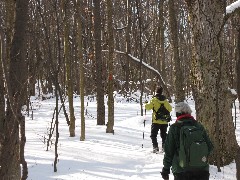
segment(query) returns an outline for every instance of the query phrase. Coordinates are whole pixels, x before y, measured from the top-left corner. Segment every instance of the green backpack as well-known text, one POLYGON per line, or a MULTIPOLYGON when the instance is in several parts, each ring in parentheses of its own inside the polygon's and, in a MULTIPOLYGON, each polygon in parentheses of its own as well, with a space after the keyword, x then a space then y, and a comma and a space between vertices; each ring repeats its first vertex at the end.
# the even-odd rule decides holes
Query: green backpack
POLYGON ((207 158, 209 153, 208 145, 207 144, 204 138, 204 133, 202 129, 196 125, 197 122, 190 124, 182 125, 180 129, 180 138, 179 159, 179 166, 185 169, 200 169, 205 168, 208 164, 207 158))

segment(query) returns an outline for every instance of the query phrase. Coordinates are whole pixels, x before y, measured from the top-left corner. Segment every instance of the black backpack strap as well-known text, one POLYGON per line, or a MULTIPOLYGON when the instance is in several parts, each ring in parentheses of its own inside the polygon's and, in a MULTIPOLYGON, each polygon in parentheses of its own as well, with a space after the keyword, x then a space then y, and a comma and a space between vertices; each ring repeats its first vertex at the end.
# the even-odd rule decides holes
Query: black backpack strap
MULTIPOLYGON (((160 103, 160 107, 158 108, 161 108, 161 106, 164 106, 164 103, 160 103)), ((157 112, 154 108, 153 106, 153 110, 156 114, 157 112)))
POLYGON ((177 148, 176 155, 179 156, 180 142, 180 130, 183 125, 183 123, 181 122, 176 122, 171 125, 172 126, 177 127, 175 129, 176 133, 175 137, 176 147, 177 148))

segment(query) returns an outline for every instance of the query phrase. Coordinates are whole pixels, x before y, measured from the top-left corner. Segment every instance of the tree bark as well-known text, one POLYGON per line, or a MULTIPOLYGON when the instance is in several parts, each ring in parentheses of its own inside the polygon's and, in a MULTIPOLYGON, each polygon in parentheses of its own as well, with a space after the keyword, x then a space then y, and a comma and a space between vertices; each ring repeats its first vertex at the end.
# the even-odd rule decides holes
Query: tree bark
POLYGON ((126 95, 129 91, 129 86, 130 70, 130 62, 128 54, 131 54, 131 38, 130 38, 132 22, 132 11, 131 7, 132 9, 131 2, 133 0, 129 0, 125 1, 127 2, 127 20, 126 37, 126 60, 125 65, 126 63, 125 70, 126 74, 125 81, 126 81, 125 83, 125 87, 126 95))
POLYGON ((15 6, 15 1, 13 0, 5 0, 6 8, 6 33, 5 31, 6 35, 6 60, 7 64, 5 65, 9 66, 10 58, 10 52, 11 44, 13 36, 14 22, 15 13, 16 13, 14 8, 15 6))
POLYGON ((183 78, 182 66, 180 62, 179 48, 178 31, 179 28, 178 28, 175 10, 175 2, 174 0, 170 0, 168 1, 169 13, 169 19, 170 37, 170 41, 172 49, 173 55, 174 66, 175 78, 174 85, 175 83, 175 93, 174 91, 175 97, 175 102, 180 102, 185 100, 185 96, 183 78))
POLYGON ((22 178, 20 179, 25 180, 26 180, 28 176, 28 172, 27 163, 25 159, 25 150, 24 152, 26 142, 25 125, 25 117, 23 116, 21 117, 20 126, 20 132, 21 136, 20 147, 20 162, 22 165, 22 178))
POLYGON ((114 125, 114 106, 113 89, 113 84, 114 80, 113 71, 114 51, 114 45, 113 28, 113 24, 112 20, 113 16, 113 11, 112 2, 111 0, 107 0, 107 6, 108 18, 107 23, 108 21, 108 50, 109 48, 108 55, 108 120, 106 132, 109 133, 114 133, 113 127, 114 125))
POLYGON ((3 162, 2 159, 2 145, 4 138, 3 140, 4 134, 4 122, 6 117, 5 114, 5 95, 4 86, 3 65, 2 67, 3 59, 3 50, 2 52, 3 46, 3 42, 4 44, 3 37, 3 33, 0 32, 1 33, 0 36, 0 165, 1 167, 3 162))
MULTIPOLYGON (((237 82, 239 82, 240 80, 240 28, 238 28, 237 35, 237 40, 236 55, 236 68, 237 82)), ((237 89, 238 99, 240 99, 240 83, 237 83, 237 89)), ((239 108, 240 110, 240 106, 239 104, 239 108)), ((239 16, 240 18, 240 15, 239 16)))
POLYGON ((82 5, 81 0, 75 0, 77 1, 76 4, 77 5, 76 9, 78 33, 77 32, 78 44, 78 51, 80 67, 80 94, 81 110, 80 115, 81 113, 81 132, 80 141, 84 141, 85 139, 85 124, 84 107, 84 89, 85 85, 84 78, 83 55, 82 48, 83 50, 82 41, 82 23, 81 19, 82 11, 82 5))
MULTIPOLYGON (((59 133, 59 121, 58 116, 59 118, 58 111, 59 110, 58 103, 58 87, 55 88, 56 106, 56 109, 55 107, 56 112, 55 121, 55 137, 56 135, 54 146, 54 151, 55 155, 54 162, 54 172, 57 172, 58 155, 58 149, 59 133)), ((55 86, 58 82, 58 73, 56 73, 55 76, 55 86)))
POLYGON ((161 0, 163 1, 160 1, 159 6, 159 55, 160 59, 159 60, 160 64, 159 65, 159 69, 157 69, 161 72, 162 72, 163 79, 166 79, 165 60, 165 40, 164 36, 165 38, 164 31, 165 31, 164 24, 164 12, 163 14, 164 8, 164 4, 165 0, 161 0))
POLYGON ((193 89, 195 99, 196 107, 197 120, 201 122, 206 128, 215 147, 212 155, 210 159, 210 163, 218 166, 218 167, 226 165, 232 162, 236 156, 237 148, 237 144, 234 127, 232 119, 231 105, 234 98, 228 87, 227 69, 225 59, 223 55, 222 28, 224 24, 223 14, 224 14, 224 1, 213 0, 205 1, 204 0, 194 1, 187 1, 194 39, 194 58, 192 59, 193 89))
MULTIPOLYGON (((236 55, 236 68, 237 82, 239 82, 240 80, 240 27, 238 27, 237 32, 237 38, 236 55)), ((236 165, 236 171, 237 169, 236 176, 237 180, 240 180, 240 147, 238 147, 238 153, 237 151, 235 159, 236 165)), ((240 83, 237 83, 237 89, 238 99, 240 99, 240 83)), ((238 19, 240 16, 240 14, 238 14, 238 19)), ((236 123, 235 126, 236 128, 236 123)), ((240 107, 239 108, 240 110, 240 107)))
POLYGON ((237 180, 240 180, 240 148, 238 145, 238 151, 237 151, 235 160, 236 164, 236 171, 237 169, 236 176, 237 180))
POLYGON ((103 76, 102 78, 103 71, 102 69, 103 65, 102 61, 102 57, 101 34, 101 21, 100 6, 101 0, 93 0, 94 6, 94 29, 95 47, 95 51, 96 79, 97 99, 97 125, 105 125, 105 113, 104 96, 103 76))
MULTIPOLYGON (((0 134, 4 133, 3 132, 3 126, 5 118, 5 96, 4 85, 3 66, 2 67, 3 59, 3 53, 2 49, 3 45, 4 42, 2 38, 3 34, 1 32, 0 37, 0 134)), ((1 157, 1 152, 0 155, 1 157)))
MULTIPOLYGON (((0 170, 0 177, 3 179, 9 179, 11 180, 20 179, 20 172, 19 149, 19 125, 22 119, 21 109, 27 99, 27 95, 25 94, 27 85, 27 68, 25 56, 26 56, 26 31, 28 19, 28 8, 29 0, 16 0, 16 4, 15 8, 16 16, 14 27, 14 33, 10 50, 10 56, 9 76, 5 73, 6 81, 6 86, 8 97, 7 107, 6 114, 6 119, 4 123, 4 140, 2 148, 1 164, 2 166, 0 170)), ((22 178, 26 177, 26 173, 22 178)), ((27 164, 24 164, 25 169, 27 164)), ((25 143, 24 141, 20 143, 25 143)))
POLYGON ((139 54, 140 59, 139 68, 139 76, 140 88, 139 86, 140 92, 140 102, 141 112, 141 116, 143 116, 143 101, 142 103, 143 95, 143 67, 142 69, 143 65, 142 66, 143 62, 143 56, 142 39, 142 35, 143 37, 142 30, 142 23, 141 10, 141 6, 142 8, 141 2, 140 0, 136 0, 136 8, 138 23, 139 35, 139 39, 136 41, 139 42, 139 50, 140 56, 139 54))
POLYGON ((64 54, 66 66, 66 77, 67 91, 69 106, 70 124, 69 129, 70 137, 75 137, 75 120, 73 102, 73 81, 71 64, 70 57, 70 42, 69 38, 70 28, 70 20, 71 22, 70 13, 70 1, 66 0, 64 2, 65 6, 64 10, 65 10, 64 29, 64 54))

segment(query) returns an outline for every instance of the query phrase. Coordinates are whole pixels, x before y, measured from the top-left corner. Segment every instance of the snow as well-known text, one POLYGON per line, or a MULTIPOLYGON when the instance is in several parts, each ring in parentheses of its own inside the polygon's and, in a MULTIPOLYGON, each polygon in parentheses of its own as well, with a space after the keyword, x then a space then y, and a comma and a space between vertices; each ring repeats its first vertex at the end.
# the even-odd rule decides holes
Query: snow
MULTIPOLYGON (((144 62, 144 60, 141 62, 141 60, 137 58, 130 54, 127 55, 134 61, 138 63, 143 63, 142 64, 142 65, 151 70, 157 74, 158 74, 161 79, 161 80, 165 85, 165 83, 161 75, 158 70, 154 68, 148 64, 144 62)), ((114 51, 120 54, 127 54, 125 52, 116 50, 114 51)), ((108 50, 104 50, 102 51, 106 51, 108 50)))
POLYGON ((234 89, 229 88, 229 90, 232 92, 230 93, 237 96, 237 91, 234 89))
MULTIPOLYGON (((57 172, 55 172, 53 167, 55 155, 54 149, 55 137, 55 131, 47 152, 47 141, 55 106, 55 99, 53 98, 42 101, 35 97, 31 97, 32 107, 31 113, 33 116, 26 117, 26 135, 27 139, 25 151, 25 155, 28 166, 29 173, 28 180, 147 180, 157 180, 161 179, 160 172, 163 166, 163 153, 157 154, 151 153, 152 148, 150 136, 151 116, 151 111, 147 111, 145 116, 140 116, 140 106, 137 102, 137 92, 133 97, 128 99, 128 101, 124 98, 117 95, 114 97, 119 99, 114 103, 115 111, 115 116, 114 135, 106 132, 106 125, 98 126, 96 120, 96 98, 85 98, 85 110, 87 110, 86 121, 86 137, 85 141, 80 141, 80 97, 75 95, 74 103, 76 122, 76 137, 69 137, 68 127, 62 110, 59 117, 59 134, 57 172), (143 120, 147 121, 144 128, 143 120)), ((221 168, 221 172, 217 172, 217 168, 213 166, 210 167, 211 180, 236 180, 236 164, 234 162, 229 165, 221 168)), ((194 103, 189 97, 188 102, 193 110, 193 115, 195 118, 194 103)), ((240 131, 237 130, 236 134, 239 144, 240 136, 240 131)), ((106 113, 106 123, 107 121, 107 103, 105 103, 106 113)), ((239 112, 237 109, 237 122, 239 122, 239 112)), ((158 141, 160 145, 162 140, 158 134, 158 141)), ((174 109, 171 116, 175 121, 174 109)), ((173 175, 170 173, 170 180, 173 180, 173 175)), ((148 96, 147 101, 152 96, 148 96)), ((236 128, 239 129, 239 123, 236 128)))
POLYGON ((230 14, 231 13, 235 10, 240 7, 240 0, 237 0, 237 1, 233 3, 226 7, 226 14, 230 14))

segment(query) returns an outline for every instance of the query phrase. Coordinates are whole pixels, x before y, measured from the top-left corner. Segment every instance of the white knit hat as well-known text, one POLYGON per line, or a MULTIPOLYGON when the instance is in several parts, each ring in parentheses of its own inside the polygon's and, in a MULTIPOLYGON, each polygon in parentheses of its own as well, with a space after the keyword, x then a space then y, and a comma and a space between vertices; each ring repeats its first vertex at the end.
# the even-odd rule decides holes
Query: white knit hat
POLYGON ((176 113, 187 114, 191 114, 192 112, 191 108, 190 107, 187 103, 183 102, 180 102, 176 104, 175 107, 175 111, 176 113))

